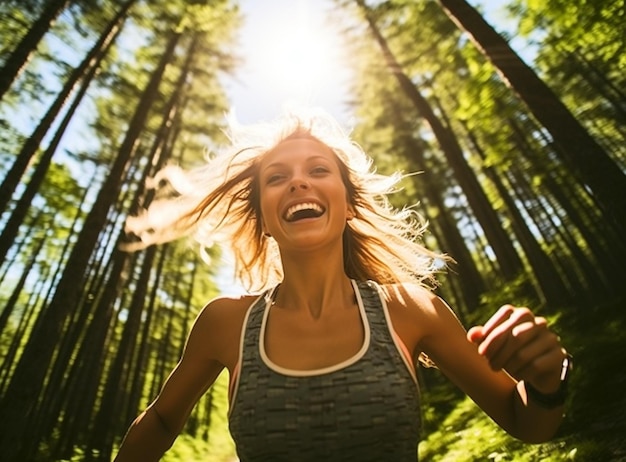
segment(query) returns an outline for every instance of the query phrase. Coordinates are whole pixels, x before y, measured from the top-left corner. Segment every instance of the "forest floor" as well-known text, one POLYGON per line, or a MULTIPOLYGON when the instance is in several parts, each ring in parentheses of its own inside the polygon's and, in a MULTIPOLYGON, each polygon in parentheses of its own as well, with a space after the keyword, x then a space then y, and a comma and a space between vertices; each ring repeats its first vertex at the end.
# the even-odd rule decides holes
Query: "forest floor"
MULTIPOLYGON (((536 445, 525 445, 505 434, 468 399, 461 399, 456 406, 446 410, 444 414, 425 416, 427 437, 420 446, 420 460, 430 462, 511 461, 589 461, 593 462, 626 461, 626 300, 622 299, 609 305, 563 315, 555 322, 555 327, 563 342, 575 359, 565 420, 555 439, 548 443, 536 445)), ((439 381, 435 388, 424 393, 426 404, 430 401, 439 410, 443 400, 448 400, 457 392, 449 389, 447 382, 439 381), (434 391, 432 400, 426 397, 434 391)))

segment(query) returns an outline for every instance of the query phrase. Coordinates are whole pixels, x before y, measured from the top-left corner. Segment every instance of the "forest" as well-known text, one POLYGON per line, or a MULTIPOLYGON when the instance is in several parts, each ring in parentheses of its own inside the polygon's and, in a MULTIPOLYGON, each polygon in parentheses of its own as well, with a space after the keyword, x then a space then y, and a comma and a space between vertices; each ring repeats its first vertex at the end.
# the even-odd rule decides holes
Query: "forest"
MULTIPOLYGON (((564 424, 552 442, 527 446, 505 434, 435 369, 419 369, 424 426, 418 457, 424 461, 626 461, 626 395, 626 269, 626 6, 624 1, 509 0, 505 8, 515 27, 506 33, 484 19, 481 4, 457 0, 335 0, 333 23, 341 32, 354 74, 346 100, 356 121, 352 135, 383 172, 411 172, 392 201, 397 207, 414 206, 428 222, 425 246, 452 256, 456 262, 440 275, 439 294, 448 301, 466 327, 482 322, 504 302, 529 306, 552 323, 575 360, 564 424), (514 40, 533 52, 524 55, 512 45, 514 40)), ((217 244, 202 255, 191 242, 178 241, 131 253, 120 250, 129 239, 123 222, 156 198, 148 182, 161 167, 173 163, 188 167, 203 163, 207 151, 226 144, 224 115, 231 104, 224 84, 242 65, 236 38, 244 20, 237 0, 0 0, 0 441, 0 459, 8 461, 110 461, 131 421, 152 401, 181 354, 190 325, 205 302, 219 294, 222 249, 217 244)), ((176 443, 163 460, 237 460, 226 421, 228 377, 223 376, 198 402, 176 443)))

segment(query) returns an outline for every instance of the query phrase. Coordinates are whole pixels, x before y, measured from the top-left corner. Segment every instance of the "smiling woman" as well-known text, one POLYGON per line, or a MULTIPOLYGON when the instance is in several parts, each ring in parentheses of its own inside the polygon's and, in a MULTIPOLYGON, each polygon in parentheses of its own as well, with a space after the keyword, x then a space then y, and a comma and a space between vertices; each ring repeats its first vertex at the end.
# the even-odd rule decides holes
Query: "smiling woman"
POLYGON ((328 0, 314 1, 308 0, 260 2, 246 0, 241 3, 245 21, 241 37, 241 50, 245 64, 233 85, 231 94, 239 117, 242 121, 259 120, 274 117, 285 103, 293 101, 304 104, 323 106, 337 117, 342 110, 339 106, 347 93, 346 85, 351 74, 346 64, 345 51, 338 32, 329 25, 327 19, 331 4, 328 0))
POLYGON ((186 176, 184 193, 152 203, 145 215, 128 224, 141 241, 140 247, 192 234, 205 246, 219 239, 232 245, 239 279, 260 293, 212 299, 200 312, 190 332, 183 355, 153 403, 132 423, 115 461, 159 460, 180 432, 197 400, 214 382, 223 369, 229 370, 229 427, 241 462, 264 462, 277 460, 363 462, 386 460, 416 460, 421 425, 419 385, 415 368, 428 357, 506 431, 527 442, 544 441, 552 436, 561 422, 569 362, 557 336, 548 329, 545 318, 535 317, 528 308, 505 305, 483 325, 465 331, 445 302, 428 290, 439 256, 419 244, 424 228, 412 208, 392 209, 387 196, 401 177, 377 174, 368 156, 353 142, 338 123, 318 109, 307 113, 289 114, 275 123, 231 128, 233 146, 186 176))

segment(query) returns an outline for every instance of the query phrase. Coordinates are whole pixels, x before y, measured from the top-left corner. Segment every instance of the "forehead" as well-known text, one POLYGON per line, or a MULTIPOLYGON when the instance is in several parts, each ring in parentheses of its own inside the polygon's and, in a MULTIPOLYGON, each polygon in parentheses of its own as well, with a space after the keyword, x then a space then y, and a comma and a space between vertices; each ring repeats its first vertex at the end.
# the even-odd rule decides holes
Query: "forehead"
POLYGON ((303 138, 301 139, 292 139, 284 141, 279 144, 273 149, 263 156, 261 163, 261 168, 266 168, 277 163, 282 163, 303 162, 310 158, 323 158, 335 161, 337 160, 336 156, 330 148, 316 140, 303 138))

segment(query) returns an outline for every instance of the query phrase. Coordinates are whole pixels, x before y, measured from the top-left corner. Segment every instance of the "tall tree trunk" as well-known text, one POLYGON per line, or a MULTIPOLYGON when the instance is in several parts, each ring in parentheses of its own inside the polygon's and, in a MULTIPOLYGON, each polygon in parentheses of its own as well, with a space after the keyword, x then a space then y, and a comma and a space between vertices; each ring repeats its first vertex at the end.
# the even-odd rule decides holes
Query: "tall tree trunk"
POLYGON ((445 250, 453 257, 456 262, 453 266, 454 272, 458 271, 461 276, 457 280, 463 296, 463 304, 469 313, 479 306, 480 295, 485 289, 485 284, 474 262, 456 223, 445 205, 443 192, 431 174, 429 174, 422 156, 423 150, 416 144, 414 138, 406 141, 409 145, 405 155, 410 156, 420 170, 426 172, 416 180, 424 183, 423 190, 429 203, 439 211, 437 219, 442 232, 444 241, 448 246, 445 250))
MULTIPOLYGON (((66 382, 60 392, 64 396, 63 404, 65 417, 59 426, 54 428, 58 433, 59 439, 51 455, 57 460, 70 460, 75 446, 87 444, 91 437, 91 427, 95 411, 100 381, 102 377, 108 351, 106 347, 107 340, 115 326, 115 300, 124 284, 124 277, 134 257, 124 252, 114 251, 108 265, 110 269, 107 273, 108 277, 99 297, 95 300, 94 315, 90 320, 80 344, 66 382), (80 400, 75 398, 80 395, 80 400)), ((123 237, 119 236, 117 242, 122 242, 123 237)), ((114 433, 114 428, 107 431, 114 433)), ((86 446, 85 451, 90 451, 86 446)))
MULTIPOLYGON (((117 411, 125 416, 122 421, 125 430, 137 415, 140 410, 140 403, 145 382, 145 378, 148 364, 150 339, 154 331, 154 315, 158 301, 158 292, 160 288, 166 258, 169 254, 168 251, 169 245, 166 244, 160 247, 160 252, 154 274, 154 279, 151 291, 146 301, 146 308, 144 311, 144 317, 141 334, 137 337, 137 342, 139 349, 132 374, 132 378, 127 382, 129 388, 127 405, 117 411)), ((167 337, 165 341, 170 341, 167 337)), ((152 395, 150 399, 155 398, 152 395)))
MULTIPOLYGON (((134 361, 130 360, 131 356, 125 355, 116 358, 115 365, 107 385, 107 391, 105 395, 111 402, 102 404, 97 415, 94 433, 100 435, 90 440, 90 447, 101 454, 110 454, 119 423, 126 427, 129 423, 125 417, 131 414, 136 415, 140 394, 144 370, 142 366, 146 355, 147 337, 147 330, 150 326, 156 295, 157 284, 155 281, 152 295, 149 300, 148 318, 142 321, 144 325, 144 335, 140 337, 139 348, 134 361), (121 377, 133 377, 129 384, 131 389, 123 395, 119 395, 119 381, 121 377), (125 399, 125 405, 119 406, 121 399, 125 399), (118 361, 127 361, 123 363, 118 364, 118 361), (117 422, 113 419, 117 415, 117 422)), ((177 114, 183 91, 191 70, 198 42, 194 36, 186 53, 186 59, 172 95, 165 106, 163 111, 164 115, 149 155, 150 161, 146 163, 142 176, 143 180, 151 174, 151 169, 160 169, 169 158, 169 152, 164 149, 174 120, 177 114)), ((141 274, 147 277, 150 273, 155 254, 148 249, 142 269, 141 274)), ((164 262, 166 248, 163 248, 157 270, 159 278, 164 262)), ((146 291, 148 281, 141 278, 135 291, 146 291)), ((148 206, 155 194, 151 190, 144 199, 143 207, 148 206)), ((144 302, 145 297, 131 301, 131 309, 137 309, 134 304, 144 302)), ((129 343, 125 348, 132 348, 129 343)), ((132 345, 133 351, 136 345, 132 345)))
MULTIPOLYGON (((5 210, 16 187, 20 181, 29 164, 39 148, 40 144, 71 93, 79 81, 83 79, 82 88, 80 92, 80 97, 75 97, 74 108, 79 104, 94 75, 96 69, 119 33, 124 20, 129 9, 136 0, 127 0, 115 17, 109 23, 97 41, 80 64, 71 73, 63 87, 34 130, 26 140, 9 171, 0 185, 0 212, 5 210)), ((3 77, 2 71, 0 71, 0 82, 3 77)), ((73 116, 73 109, 68 113, 73 116)))
POLYGON ((356 0, 357 4, 361 7, 375 39, 382 51, 387 65, 398 81, 402 89, 415 106, 417 110, 430 126, 442 150, 454 172, 457 180, 464 192, 471 207, 497 258, 501 273, 505 279, 514 279, 523 269, 523 264, 512 243, 503 228, 499 218, 489 202, 476 177, 466 161, 461 148, 455 136, 441 121, 434 112, 428 101, 423 97, 409 77, 402 72, 402 68, 391 51, 371 16, 370 11, 363 0, 356 0))
MULTIPOLYGON (((74 418, 67 409, 68 403, 76 401, 84 404, 91 391, 84 386, 76 387, 71 396, 68 392, 69 385, 76 381, 76 370, 75 366, 79 358, 81 340, 86 337, 90 343, 95 341, 95 337, 90 337, 88 332, 93 322, 101 317, 95 310, 96 296, 100 293, 99 284, 106 277, 100 274, 99 269, 91 265, 89 273, 95 273, 99 277, 93 277, 97 280, 84 285, 83 289, 85 294, 89 294, 86 298, 76 305, 75 313, 67 324, 57 350, 56 357, 49 367, 49 372, 44 389, 41 394, 40 405, 34 412, 32 422, 29 426, 29 435, 31 452, 27 454, 28 458, 35 457, 37 447, 51 435, 61 422, 66 425, 74 418)), ((82 369, 92 369, 88 364, 82 364, 82 369)), ((78 373, 79 378, 84 380, 84 375, 78 373)), ((76 429, 75 434, 80 435, 80 429, 76 429)), ((89 358, 92 362, 97 356, 89 358)))
POLYGON ((139 276, 128 312, 128 317, 124 325, 123 333, 117 351, 100 404, 92 433, 91 446, 98 455, 97 460, 106 461, 111 460, 114 435, 109 429, 119 427, 122 419, 118 405, 127 392, 124 384, 129 376, 129 370, 136 357, 136 347, 134 339, 138 337, 141 325, 148 285, 156 252, 156 246, 151 246, 145 252, 139 276))
POLYGON ((0 72, 0 101, 12 84, 18 77, 40 42, 62 10, 70 3, 70 0, 49 0, 44 10, 5 62, 0 72))
POLYGON ((528 145, 527 134, 515 119, 509 118, 508 123, 513 130, 516 143, 534 165, 541 176, 541 188, 550 194, 565 212, 568 218, 581 235, 590 251, 599 262, 598 267, 593 272, 604 274, 615 286, 619 286, 623 260, 626 256, 626 248, 614 230, 604 226, 595 210, 590 210, 591 201, 584 201, 579 192, 582 188, 570 183, 568 178, 559 178, 558 173, 555 169, 548 170, 537 156, 536 152, 528 145))
MULTIPOLYGON (((485 283, 472 258, 471 254, 452 214, 445 205, 445 186, 435 179, 434 175, 430 173, 424 154, 424 149, 416 140, 410 128, 406 127, 405 119, 397 116, 393 125, 407 136, 401 136, 400 144, 408 146, 405 150, 405 156, 413 161, 417 170, 425 173, 414 179, 424 184, 422 190, 427 201, 438 211, 436 219, 442 233, 440 246, 454 258, 455 262, 452 266, 452 273, 450 277, 459 286, 461 295, 458 306, 465 309, 467 313, 474 311, 479 305, 481 293, 485 291, 485 283), (457 272, 462 276, 455 277, 457 272)), ((389 94, 389 100, 394 107, 394 113, 400 114, 400 109, 397 104, 393 104, 393 98, 389 94)))
MULTIPOLYGON (((0 265, 4 262, 7 253, 16 237, 33 199, 39 190, 49 169, 52 159, 73 116, 97 71, 97 66, 92 66, 86 75, 71 105, 57 129, 50 143, 42 155, 25 188, 15 205, 0 235, 0 265)), ((2 200, 8 200, 11 192, 8 188, 15 187, 14 180, 19 178, 9 179, 10 175, 16 173, 15 168, 22 160, 22 156, 26 152, 23 148, 8 175, 0 188, 7 187, 7 194, 3 197, 1 193, 2 200)), ((32 138, 26 142, 25 146, 29 145, 33 148, 32 155, 38 147, 40 139, 35 144, 31 143, 32 138)), ((48 126, 53 122, 50 118, 48 126)), ((39 133, 42 137, 45 132, 39 133)), ((31 158, 29 154, 28 158, 29 162, 31 158)))
POLYGON ((3 394, 8 384, 15 358, 19 351, 24 338, 30 330, 31 322, 33 318, 41 296, 40 289, 44 285, 43 278, 49 275, 44 270, 41 275, 42 279, 34 287, 33 291, 30 295, 28 300, 25 304, 16 329, 12 336, 11 342, 7 349, 0 365, 0 394, 3 394))
MULTIPOLYGON (((560 306, 564 303, 571 302, 568 292, 559 274, 548 256, 531 232, 510 193, 510 189, 504 183, 500 174, 491 167, 485 165, 482 170, 495 186, 499 196, 503 201, 511 218, 512 228, 524 252, 539 286, 543 301, 548 306, 560 306)), ((472 145, 483 161, 486 159, 486 155, 472 131, 463 122, 463 126, 472 145)))
POLYGON ((38 256, 48 236, 44 235, 35 246, 27 262, 22 271, 19 279, 12 292, 0 313, 0 333, 4 330, 12 312, 15 307, 26 282, 27 277, 34 266, 38 256))
POLYGON ((626 92, 607 77, 606 73, 601 70, 593 61, 586 59, 584 55, 579 52, 564 52, 568 59, 575 61, 585 72, 586 79, 606 100, 622 122, 626 121, 626 92))
POLYGON ((499 71, 503 79, 519 96, 527 105, 532 113, 551 135, 561 157, 570 170, 592 191, 595 199, 607 217, 607 222, 616 227, 622 234, 626 234, 626 176, 601 147, 589 134, 554 93, 512 49, 503 37, 498 34, 470 4, 463 0, 438 0, 446 12, 457 25, 468 33, 479 49, 483 52, 499 71))
POLYGON ((28 423, 37 404, 40 391, 48 371, 48 367, 62 333, 63 327, 74 309, 79 298, 85 270, 98 236, 105 223, 109 209, 117 197, 123 173, 137 146, 140 133, 153 103, 157 98, 157 94, 165 69, 173 57, 181 32, 173 32, 170 37, 165 50, 158 65, 152 74, 127 130, 126 136, 120 146, 118 155, 85 221, 51 301, 41 315, 36 328, 25 347, 10 384, 5 395, 0 402, 0 412, 4 417, 0 425, 0 451, 11 459, 19 455, 27 440, 26 436, 28 423))

